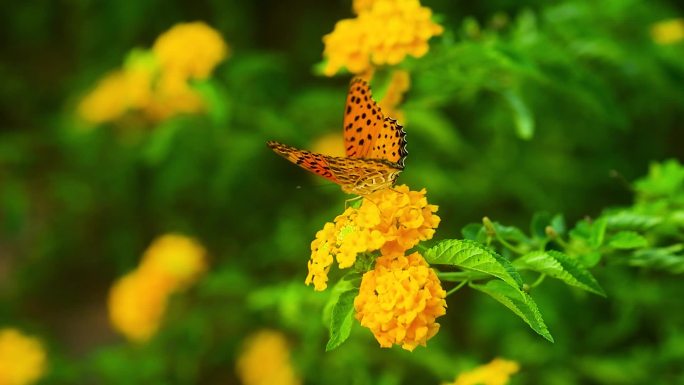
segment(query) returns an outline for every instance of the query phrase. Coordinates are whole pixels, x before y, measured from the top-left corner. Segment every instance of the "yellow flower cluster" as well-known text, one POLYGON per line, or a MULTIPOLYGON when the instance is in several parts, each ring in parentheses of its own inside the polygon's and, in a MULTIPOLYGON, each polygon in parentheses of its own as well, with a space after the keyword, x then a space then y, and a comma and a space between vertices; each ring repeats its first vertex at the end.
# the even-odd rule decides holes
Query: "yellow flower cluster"
POLYGON ((39 340, 25 335, 13 328, 0 329, 0 385, 28 385, 37 381, 44 373, 46 366, 46 354, 39 340))
POLYGON ((674 44, 684 40, 684 18, 676 18, 678 19, 665 20, 652 25, 650 32, 652 38, 657 44, 664 45, 674 44))
POLYGON ((196 281, 201 274, 206 270, 205 249, 193 239, 181 235, 167 234, 156 239, 145 252, 138 268, 119 279, 111 288, 109 296, 109 316, 114 327, 131 341, 144 342, 154 335, 158 329, 166 309, 167 302, 170 295, 183 290, 196 281))
POLYGON ((399 256, 423 240, 431 239, 441 219, 436 214, 437 206, 428 204, 424 190, 411 192, 405 184, 391 189, 378 190, 364 197, 359 208, 349 207, 331 223, 326 223, 311 244, 311 258, 308 264, 309 272, 305 282, 308 285, 313 283, 315 290, 320 291, 327 287, 328 271, 336 259, 340 268, 348 268, 354 264, 359 253, 380 250, 384 256, 399 256))
POLYGON ((122 69, 105 76, 90 93, 83 98, 78 107, 78 115, 88 123, 97 124, 114 121, 122 117, 128 112, 138 112, 148 119, 155 121, 162 120, 181 113, 198 113, 205 107, 202 98, 191 86, 191 81, 206 79, 217 65, 227 56, 228 48, 218 32, 202 22, 180 23, 158 37, 151 51, 133 51, 122 69))
POLYGON ((516 362, 498 358, 496 358, 489 363, 478 367, 470 371, 459 374, 455 381, 444 385, 504 385, 508 383, 511 376, 519 371, 519 364, 516 362))
POLYGON ((274 384, 283 385, 297 385, 301 384, 301 380, 296 375, 290 361, 290 353, 287 341, 284 335, 278 331, 270 330, 262 330, 249 338, 246 342, 242 352, 236 364, 236 371, 243 385, 270 385, 274 384))
POLYGON ((365 0, 354 2, 354 9, 358 14, 356 18, 340 20, 332 32, 324 36, 324 56, 327 60, 324 72, 327 76, 331 76, 344 67, 351 72, 357 74, 370 70, 373 66, 398 64, 408 55, 419 58, 429 51, 428 40, 432 37, 443 33, 443 28, 431 20, 432 13, 429 8, 421 6, 419 0, 365 0))
POLYGON ((446 313, 446 295, 437 276, 418 252, 406 256, 382 256, 378 258, 374 269, 364 274, 359 293, 354 302, 356 317, 363 326, 371 330, 381 347, 390 347, 396 344, 411 352, 418 345, 425 346, 427 341, 437 333, 440 325, 434 320, 446 313))

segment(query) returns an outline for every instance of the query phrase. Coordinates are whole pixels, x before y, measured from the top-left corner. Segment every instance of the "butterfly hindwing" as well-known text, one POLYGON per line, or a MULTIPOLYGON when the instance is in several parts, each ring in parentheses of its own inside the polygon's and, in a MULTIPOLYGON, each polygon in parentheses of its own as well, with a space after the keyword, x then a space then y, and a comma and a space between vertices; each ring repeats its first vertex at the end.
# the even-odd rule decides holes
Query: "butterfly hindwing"
POLYGON ((331 157, 321 154, 314 153, 296 148, 273 141, 266 142, 269 147, 278 154, 301 167, 338 184, 342 183, 335 176, 330 168, 329 159, 331 157))
POLYGON ((327 179, 341 186, 344 192, 357 193, 373 191, 380 186, 391 186, 397 174, 401 169, 398 165, 384 160, 352 158, 346 157, 335 157, 302 150, 273 141, 269 141, 267 145, 280 155, 303 168, 327 179))

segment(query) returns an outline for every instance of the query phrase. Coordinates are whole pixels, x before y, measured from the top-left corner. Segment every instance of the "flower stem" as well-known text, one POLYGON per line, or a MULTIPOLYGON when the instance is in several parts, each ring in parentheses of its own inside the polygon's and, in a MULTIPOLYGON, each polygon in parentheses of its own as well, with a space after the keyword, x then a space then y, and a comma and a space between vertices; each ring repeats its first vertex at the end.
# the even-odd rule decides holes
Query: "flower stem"
POLYGON ((455 287, 448 291, 446 294, 447 297, 460 289, 468 283, 469 283, 469 280, 465 280, 459 284, 455 287))

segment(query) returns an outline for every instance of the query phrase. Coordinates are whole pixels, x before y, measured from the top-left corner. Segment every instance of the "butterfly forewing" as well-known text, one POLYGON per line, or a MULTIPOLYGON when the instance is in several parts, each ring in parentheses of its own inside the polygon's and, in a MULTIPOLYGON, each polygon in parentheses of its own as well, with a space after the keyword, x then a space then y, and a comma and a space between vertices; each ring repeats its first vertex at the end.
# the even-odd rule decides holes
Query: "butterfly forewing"
POLYGON ((384 116, 377 103, 373 100, 370 88, 367 82, 360 78, 356 78, 351 81, 345 108, 344 125, 344 133, 346 156, 354 158, 377 159, 385 160, 396 164, 403 168, 403 161, 407 153, 405 146, 405 133, 402 127, 393 119, 384 116))
POLYGON ((357 158, 369 158, 367 156, 372 149, 372 143, 375 138, 373 134, 381 128, 385 118, 380 109, 372 98, 370 88, 368 84, 365 80, 359 78, 355 78, 351 80, 344 113, 344 140, 346 153, 348 157, 357 158))

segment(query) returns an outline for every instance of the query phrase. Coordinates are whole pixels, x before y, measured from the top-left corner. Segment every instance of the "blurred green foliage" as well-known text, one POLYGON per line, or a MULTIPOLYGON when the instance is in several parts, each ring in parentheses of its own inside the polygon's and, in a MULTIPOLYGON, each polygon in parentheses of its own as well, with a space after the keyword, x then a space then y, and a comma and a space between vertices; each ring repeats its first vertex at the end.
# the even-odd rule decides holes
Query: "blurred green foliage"
POLYGON ((651 24, 684 13, 680 3, 663 1, 605 0, 452 2, 444 0, 424 1, 446 30, 425 57, 401 63, 413 76, 404 107, 410 154, 399 182, 427 190, 430 202, 439 205, 442 221, 436 238, 461 238, 461 228, 486 216, 519 228, 533 222, 526 239, 547 240, 547 224, 568 243, 567 254, 580 257, 608 297, 598 297, 550 279, 530 291, 556 343, 550 345, 497 303, 473 290, 462 290, 448 298, 449 307, 438 336, 414 352, 380 349, 368 331, 355 325, 346 344, 324 355, 328 331, 321 317, 330 292, 317 293, 303 284, 311 239, 322 224, 342 211, 347 196, 273 155, 263 143, 271 138, 307 149, 317 137, 340 129, 347 77, 324 78, 313 73, 322 51, 321 37, 340 19, 351 16, 350 3, 305 1, 101 2, 80 0, 65 2, 11 2, 0 13, 0 233, 0 326, 16 325, 46 340, 51 364, 44 384, 146 384, 236 383, 234 363, 244 336, 264 326, 285 331, 293 341, 293 359, 308 384, 435 384, 452 379, 460 371, 499 356, 519 361, 523 369, 512 384, 684 384, 684 304, 682 300, 684 261, 684 168, 674 160, 650 165, 668 158, 684 159, 684 45, 655 45, 648 33, 651 24), (78 99, 106 72, 120 65, 133 47, 149 47, 156 36, 177 22, 200 19, 220 30, 233 54, 200 89, 211 106, 208 115, 178 117, 155 126, 107 125, 85 132, 73 116, 78 99), (152 238, 167 231, 178 231, 198 237, 212 254, 210 273, 190 292, 175 297, 161 333, 146 346, 132 346, 111 331, 106 318, 107 291, 114 280, 134 267, 152 238), (552 216, 535 212, 561 213, 570 230, 552 216))

